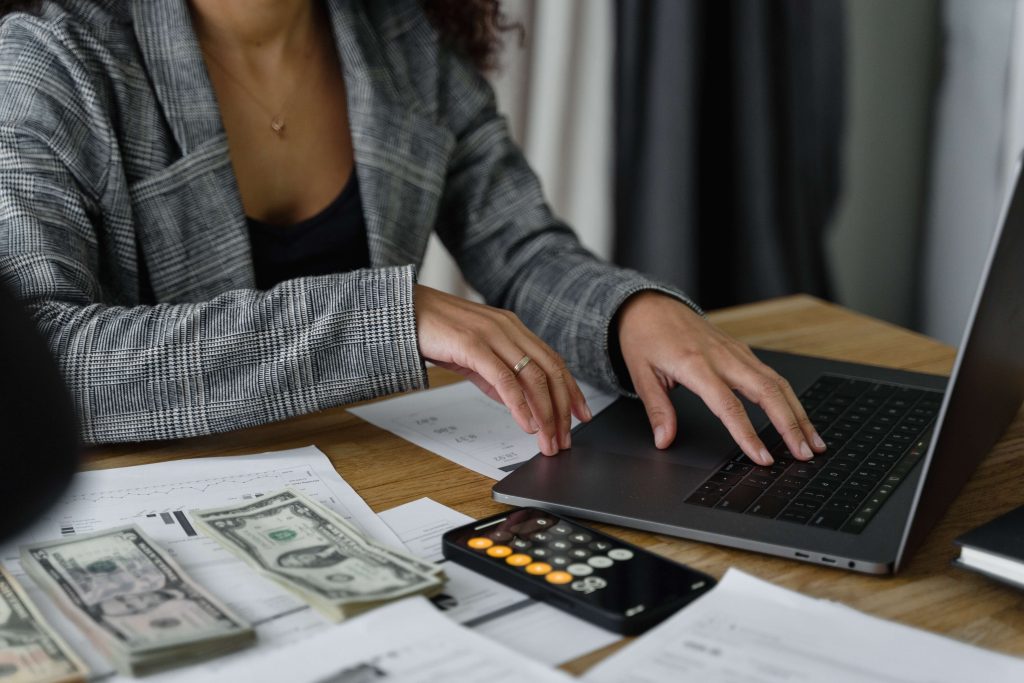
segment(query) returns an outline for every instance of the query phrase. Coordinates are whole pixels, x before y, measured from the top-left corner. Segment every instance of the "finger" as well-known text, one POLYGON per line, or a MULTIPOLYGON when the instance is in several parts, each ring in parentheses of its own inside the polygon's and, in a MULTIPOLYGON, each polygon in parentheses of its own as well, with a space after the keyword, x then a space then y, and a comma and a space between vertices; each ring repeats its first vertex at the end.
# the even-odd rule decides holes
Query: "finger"
POLYGON ((522 387, 510 367, 485 344, 478 341, 467 349, 462 365, 476 373, 493 388, 502 402, 509 410, 519 426, 527 433, 538 433, 540 426, 534 416, 533 410, 522 387))
POLYGON ((531 362, 521 370, 518 376, 519 383, 522 387, 534 417, 540 428, 539 437, 539 444, 542 452, 546 455, 555 455, 559 449, 560 440, 558 435, 559 421, 555 412, 555 404, 552 398, 551 387, 547 375, 539 365, 531 362))
POLYGON ((793 455, 800 460, 810 460, 814 455, 800 422, 786 396, 779 376, 765 365, 762 370, 737 359, 735 363, 723 369, 726 379, 749 400, 758 404, 769 418, 793 455))
MULTIPOLYGON (((545 374, 554 412, 555 428, 555 435, 561 448, 570 448, 571 442, 572 397, 569 383, 572 379, 571 375, 559 357, 549 355, 544 349, 537 345, 531 344, 529 340, 523 340, 522 348, 531 359, 531 365, 536 363, 545 374)), ((524 368, 520 375, 528 369, 529 365, 524 368)))
POLYGON ((826 444, 818 432, 788 380, 778 374, 768 366, 763 364, 750 347, 744 344, 741 347, 745 355, 758 370, 770 373, 775 373, 787 402, 795 415, 806 440, 810 443, 812 450, 822 452, 826 450, 826 444))
POLYGON ((771 465, 774 461, 754 429, 742 403, 735 394, 711 368, 680 373, 677 380, 700 397, 725 426, 741 449, 753 462, 762 465, 771 465))
POLYGON ((660 449, 667 448, 673 441, 676 435, 677 425, 677 419, 675 410, 668 396, 666 387, 652 368, 644 368, 632 376, 634 386, 645 408, 654 436, 655 446, 660 449))
MULTIPOLYGON (((516 315, 505 311, 506 321, 511 325, 513 337, 523 349, 534 361, 539 362, 550 377, 555 378, 566 386, 572 415, 585 422, 593 418, 585 396, 560 355, 545 342, 534 334, 516 315)), ((566 434, 571 426, 571 419, 569 419, 566 434)))

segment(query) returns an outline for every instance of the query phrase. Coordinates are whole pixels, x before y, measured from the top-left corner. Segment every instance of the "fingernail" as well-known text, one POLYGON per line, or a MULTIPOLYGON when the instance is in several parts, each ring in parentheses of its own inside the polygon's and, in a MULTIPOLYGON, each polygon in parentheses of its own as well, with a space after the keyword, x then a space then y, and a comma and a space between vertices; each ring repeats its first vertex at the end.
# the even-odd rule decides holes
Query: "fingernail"
POLYGON ((665 430, 663 426, 659 426, 654 429, 655 445, 660 448, 664 440, 665 434, 665 430))
POLYGON ((532 416, 529 420, 529 425, 531 429, 531 433, 537 433, 539 430, 539 425, 532 416))
POLYGON ((589 421, 593 418, 592 413, 588 405, 584 402, 583 408, 583 412, 585 421, 589 421))
POLYGON ((814 431, 812 439, 816 448, 821 449, 825 449, 826 445, 820 435, 814 431))
POLYGON ((762 448, 759 453, 760 459, 762 465, 768 466, 773 465, 774 461, 767 449, 762 448))
POLYGON ((800 450, 803 457, 807 460, 813 459, 814 455, 809 445, 805 442, 801 442, 800 450))

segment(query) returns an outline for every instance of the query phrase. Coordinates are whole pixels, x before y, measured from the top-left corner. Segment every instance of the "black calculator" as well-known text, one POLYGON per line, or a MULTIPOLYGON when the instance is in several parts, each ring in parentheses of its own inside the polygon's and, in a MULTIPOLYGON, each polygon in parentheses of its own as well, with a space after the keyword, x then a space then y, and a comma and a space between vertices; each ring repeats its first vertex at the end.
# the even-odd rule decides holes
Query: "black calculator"
POLYGON ((445 533, 442 540, 443 555, 448 559, 599 626, 624 635, 636 635, 657 624, 711 588, 716 583, 710 576, 590 528, 538 508, 520 508, 468 524, 445 533))

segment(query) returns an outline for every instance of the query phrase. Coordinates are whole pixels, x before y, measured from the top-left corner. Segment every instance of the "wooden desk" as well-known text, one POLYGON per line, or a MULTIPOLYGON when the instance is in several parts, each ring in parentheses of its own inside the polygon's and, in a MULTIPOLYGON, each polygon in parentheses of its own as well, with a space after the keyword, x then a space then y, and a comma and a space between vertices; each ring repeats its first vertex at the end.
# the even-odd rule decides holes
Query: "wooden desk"
MULTIPOLYGON (((872 577, 735 550, 700 544, 657 534, 604 526, 614 534, 719 577, 730 565, 809 595, 838 600, 859 610, 1007 653, 1024 655, 1024 594, 948 565, 955 554, 952 538, 1024 503, 1024 421, 1019 414, 1009 431, 973 476, 967 487, 903 573, 895 577, 872 577)), ((314 444, 327 454, 339 472, 377 512, 426 496, 478 518, 504 509, 490 499, 491 480, 453 464, 336 408, 249 430, 182 441, 97 448, 86 453, 86 469, 143 464, 171 459, 260 452, 314 444)), ((948 375, 954 358, 952 348, 922 336, 803 295, 718 311, 710 317, 726 331, 756 346, 948 375)), ((578 674, 618 647, 612 646, 569 663, 565 668, 578 674)), ((433 368, 431 378, 435 387, 457 380, 458 376, 433 368)))

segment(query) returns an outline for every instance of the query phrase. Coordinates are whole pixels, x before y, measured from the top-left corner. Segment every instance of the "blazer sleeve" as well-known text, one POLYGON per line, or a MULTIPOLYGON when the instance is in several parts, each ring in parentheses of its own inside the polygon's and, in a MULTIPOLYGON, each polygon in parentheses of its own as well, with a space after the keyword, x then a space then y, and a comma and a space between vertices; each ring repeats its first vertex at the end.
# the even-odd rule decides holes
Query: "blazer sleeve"
POLYGON ((103 227, 104 169, 110 155, 102 121, 89 120, 89 107, 76 107, 76 98, 94 96, 75 91, 89 80, 73 72, 83 67, 53 42, 40 49, 36 39, 13 40, 9 21, 0 32, 0 96, 0 280, 12 287, 26 305, 50 345, 73 396, 84 442, 93 443, 178 438, 242 428, 344 403, 426 386, 425 368, 418 351, 413 304, 414 266, 394 267, 290 280, 268 291, 232 290, 205 302, 143 306, 114 305, 102 286, 109 238, 103 227))
POLYGON ((446 189, 436 230, 446 247, 453 255, 469 283, 492 305, 513 310, 525 324, 561 354, 576 375, 602 387, 631 395, 628 378, 620 378, 614 369, 610 349, 618 348, 610 333, 615 314, 625 299, 642 290, 656 290, 675 298, 703 314, 681 290, 603 261, 584 248, 570 228, 554 217, 545 202, 539 182, 517 145, 511 139, 504 117, 498 113, 492 88, 475 69, 445 50, 441 52, 439 106, 456 136, 456 148, 449 165, 446 189))

